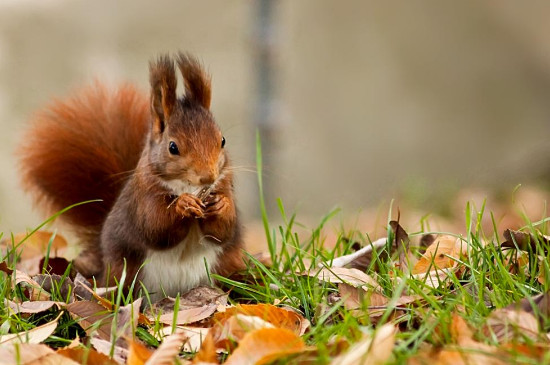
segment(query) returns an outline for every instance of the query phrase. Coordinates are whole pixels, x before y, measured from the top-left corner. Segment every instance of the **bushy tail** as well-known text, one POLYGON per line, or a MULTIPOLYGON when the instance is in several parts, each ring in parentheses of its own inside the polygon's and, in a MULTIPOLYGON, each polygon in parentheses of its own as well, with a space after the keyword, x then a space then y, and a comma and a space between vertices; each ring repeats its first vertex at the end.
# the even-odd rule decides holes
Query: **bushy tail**
POLYGON ((102 202, 95 202, 76 207, 63 214, 60 219, 72 225, 82 237, 87 249, 92 249, 94 245, 98 245, 98 239, 102 224, 127 178, 135 168, 144 145, 148 128, 149 114, 148 96, 129 85, 122 86, 116 90, 110 90, 99 84, 94 84, 66 100, 54 102, 35 116, 16 153, 21 156, 20 163, 24 188, 31 193, 38 207, 49 215, 73 204, 101 198, 102 202))

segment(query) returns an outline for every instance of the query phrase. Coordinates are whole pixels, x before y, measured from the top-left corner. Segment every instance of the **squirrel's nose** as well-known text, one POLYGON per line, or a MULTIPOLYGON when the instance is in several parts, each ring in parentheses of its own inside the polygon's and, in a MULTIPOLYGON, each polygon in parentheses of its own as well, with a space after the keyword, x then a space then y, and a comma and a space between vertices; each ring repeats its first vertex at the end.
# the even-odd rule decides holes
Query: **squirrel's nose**
POLYGON ((204 185, 208 185, 214 183, 214 182, 216 178, 214 173, 210 173, 210 174, 203 176, 200 179, 200 183, 204 185))

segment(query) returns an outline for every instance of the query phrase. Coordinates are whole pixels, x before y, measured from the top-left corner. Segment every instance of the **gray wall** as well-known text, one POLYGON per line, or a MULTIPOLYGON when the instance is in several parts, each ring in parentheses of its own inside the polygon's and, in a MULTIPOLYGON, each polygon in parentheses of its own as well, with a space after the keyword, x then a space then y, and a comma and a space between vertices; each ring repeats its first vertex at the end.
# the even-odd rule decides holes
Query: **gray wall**
MULTIPOLYGON (((337 204, 350 213, 397 196, 431 210, 434 197, 445 199, 464 186, 487 186, 511 191, 516 184, 545 180, 549 172, 550 24, 547 19, 550 7, 546 2, 518 3, 513 0, 483 3, 471 0, 443 4, 436 1, 399 2, 283 0, 275 7, 276 32, 271 40, 271 54, 274 67, 276 128, 267 158, 266 175, 272 197, 281 197, 290 211, 297 207, 299 214, 318 216, 337 204)), ((213 110, 227 138, 235 165, 242 167, 238 175, 238 193, 241 209, 248 220, 257 213, 254 167, 254 150, 257 55, 256 2, 247 1, 114 1, 0 0, 0 232, 18 231, 41 222, 39 217, 31 212, 31 203, 19 189, 14 161, 18 136, 32 113, 52 97, 61 97, 80 85, 99 79, 114 83, 127 79, 147 89, 147 61, 160 52, 187 50, 199 55, 213 75, 213 110)))

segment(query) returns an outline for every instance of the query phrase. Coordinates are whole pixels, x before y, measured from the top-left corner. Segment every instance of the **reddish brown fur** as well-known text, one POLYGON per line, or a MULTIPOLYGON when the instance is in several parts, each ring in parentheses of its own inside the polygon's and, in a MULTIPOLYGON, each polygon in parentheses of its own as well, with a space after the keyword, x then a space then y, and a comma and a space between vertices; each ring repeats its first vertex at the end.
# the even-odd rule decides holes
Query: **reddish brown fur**
POLYGON ((196 59, 188 55, 179 54, 178 65, 184 77, 186 93, 182 100, 176 97, 176 79, 173 61, 167 56, 160 57, 156 63, 150 63, 151 101, 130 86, 124 86, 114 93, 99 85, 87 89, 65 102, 57 102, 36 117, 23 142, 21 164, 26 188, 32 192, 39 203, 51 213, 72 204, 91 199, 103 199, 103 203, 94 203, 75 208, 61 217, 74 225, 85 238, 86 249, 77 262, 77 268, 87 275, 96 275, 108 282, 119 279, 125 264, 128 277, 132 278, 146 258, 148 250, 165 250, 179 244, 187 235, 192 225, 198 224, 204 236, 221 245, 223 258, 214 269, 224 275, 242 267, 240 227, 233 194, 232 173, 228 167, 229 161, 221 144, 222 136, 209 110, 211 93, 210 80, 196 59), (194 195, 178 192, 180 183, 189 182, 193 187, 211 183, 218 180, 209 195, 201 199, 194 195), (169 150, 170 141, 178 145, 180 153, 174 155, 169 150))
POLYGON ((185 83, 186 95, 189 99, 194 101, 201 105, 206 109, 210 109, 211 97, 211 82, 210 78, 202 69, 198 60, 189 54, 184 54, 180 53, 178 56, 178 66, 184 78, 185 83))
POLYGON ((86 241, 85 246, 96 252, 99 246, 98 237, 102 223, 113 205, 126 180, 136 166, 143 146, 148 128, 148 101, 146 96, 130 85, 124 85, 115 90, 110 90, 101 84, 97 83, 80 91, 65 101, 56 101, 47 108, 36 115, 18 150, 24 188, 32 194, 40 207, 46 214, 52 214, 73 204, 89 200, 102 199, 104 202, 95 202, 74 208, 63 214, 62 219, 74 226, 86 241))

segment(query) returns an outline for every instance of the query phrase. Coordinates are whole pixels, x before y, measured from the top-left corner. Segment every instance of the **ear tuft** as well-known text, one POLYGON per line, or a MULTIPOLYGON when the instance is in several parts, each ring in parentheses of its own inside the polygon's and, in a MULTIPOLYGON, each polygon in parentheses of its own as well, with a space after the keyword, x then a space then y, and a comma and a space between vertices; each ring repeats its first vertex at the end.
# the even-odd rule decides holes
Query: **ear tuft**
POLYGON ((211 78, 204 70, 199 61, 194 57, 189 54, 180 52, 178 55, 177 60, 178 66, 182 74, 184 80, 186 96, 187 99, 197 102, 205 108, 209 110, 211 101, 211 78))
POLYGON ((153 130, 155 134, 161 134, 164 130, 166 122, 172 114, 177 100, 176 93, 177 81, 175 71, 174 63, 168 55, 161 55, 156 62, 150 62, 151 105, 151 111, 154 118, 153 130))

